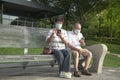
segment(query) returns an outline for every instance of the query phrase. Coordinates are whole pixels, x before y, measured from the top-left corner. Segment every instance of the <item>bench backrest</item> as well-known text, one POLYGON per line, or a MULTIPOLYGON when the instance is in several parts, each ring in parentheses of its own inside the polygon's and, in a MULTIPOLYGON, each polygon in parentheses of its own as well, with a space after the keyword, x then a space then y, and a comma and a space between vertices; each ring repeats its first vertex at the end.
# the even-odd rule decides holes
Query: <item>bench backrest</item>
POLYGON ((11 47, 14 48, 42 48, 47 45, 45 41, 45 37, 49 29, 43 28, 30 27, 22 26, 5 25, 0 24, 0 47, 3 48, 11 47))
POLYGON ((48 45, 45 40, 47 34, 49 30, 50 29, 45 28, 41 28, 31 27, 22 26, 6 25, 0 24, 0 48, 24 48, 24 54, 28 54, 28 48, 44 48, 45 46, 49 46, 48 45))

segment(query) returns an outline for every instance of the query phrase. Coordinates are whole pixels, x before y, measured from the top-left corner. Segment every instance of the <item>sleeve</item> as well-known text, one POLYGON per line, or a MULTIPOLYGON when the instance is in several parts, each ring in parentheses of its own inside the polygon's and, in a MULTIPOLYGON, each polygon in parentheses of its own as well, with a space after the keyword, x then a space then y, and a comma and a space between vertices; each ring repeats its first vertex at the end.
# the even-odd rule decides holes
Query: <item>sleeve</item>
POLYGON ((80 32, 79 39, 80 41, 83 37, 83 34, 81 33, 80 32))
POLYGON ((68 41, 68 35, 66 30, 62 30, 64 31, 63 35, 64 39, 68 41))
POLYGON ((71 43, 72 42, 71 38, 70 34, 71 36, 71 32, 69 30, 67 34, 68 34, 68 42, 71 43))
POLYGON ((47 40, 51 35, 52 33, 52 30, 49 30, 49 31, 46 37, 46 42, 47 40))

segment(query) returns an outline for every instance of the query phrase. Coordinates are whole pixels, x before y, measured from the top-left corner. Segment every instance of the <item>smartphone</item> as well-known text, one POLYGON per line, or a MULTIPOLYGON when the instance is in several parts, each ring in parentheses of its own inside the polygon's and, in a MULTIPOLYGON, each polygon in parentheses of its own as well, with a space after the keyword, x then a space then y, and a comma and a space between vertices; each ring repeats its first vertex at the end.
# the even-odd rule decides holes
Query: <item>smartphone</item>
POLYGON ((57 33, 60 34, 61 32, 61 30, 57 30, 57 33))

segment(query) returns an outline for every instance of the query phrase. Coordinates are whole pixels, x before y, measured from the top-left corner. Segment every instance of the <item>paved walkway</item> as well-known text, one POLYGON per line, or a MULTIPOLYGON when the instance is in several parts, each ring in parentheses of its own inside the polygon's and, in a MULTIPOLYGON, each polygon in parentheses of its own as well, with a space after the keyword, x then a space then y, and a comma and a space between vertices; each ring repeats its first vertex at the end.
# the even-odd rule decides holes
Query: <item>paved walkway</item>
MULTIPOLYGON (((1 68, 0 71, 0 80, 67 80, 69 79, 59 78, 58 75, 58 67, 56 66, 53 68, 49 66, 37 66, 35 67, 28 67, 26 68, 28 69, 24 70, 21 68, 1 68)), ((104 67, 103 69, 103 73, 101 74, 99 74, 93 73, 93 76, 86 76, 82 75, 82 77, 78 78, 77 78, 73 76, 72 77, 72 78, 68 80, 120 80, 120 68, 108 68, 104 67)), ((73 73, 73 66, 71 70, 73 73)))

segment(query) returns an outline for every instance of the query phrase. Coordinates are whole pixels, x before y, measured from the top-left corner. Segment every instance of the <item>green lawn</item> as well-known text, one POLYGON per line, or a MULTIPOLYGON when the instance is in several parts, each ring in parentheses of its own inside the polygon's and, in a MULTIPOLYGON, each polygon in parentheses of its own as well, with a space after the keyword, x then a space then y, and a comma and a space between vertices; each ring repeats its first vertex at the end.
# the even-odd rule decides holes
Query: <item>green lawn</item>
POLYGON ((110 54, 107 54, 105 58, 104 63, 103 65, 107 67, 120 67, 120 57, 117 57, 110 54))
POLYGON ((43 50, 42 48, 29 48, 29 49, 28 53, 31 54, 41 54, 43 50))
POLYGON ((105 44, 108 46, 108 49, 111 53, 120 54, 120 45, 118 44, 107 44, 109 43, 105 44))
MULTIPOLYGON (((17 54, 21 54, 19 55, 23 54, 24 50, 23 48, 0 48, 0 55, 5 55, 9 54, 12 55, 17 54)), ((108 51, 112 52, 110 53, 120 54, 120 45, 116 44, 112 44, 104 43, 105 44, 108 46, 108 51)), ((38 54, 42 53, 42 49, 40 48, 29 48, 29 52, 27 53, 32 54, 38 54)), ((89 41, 91 40, 87 41, 86 42, 87 46, 95 44, 99 44, 101 42, 93 41, 89 41)))
MULTIPOLYGON (((24 49, 22 48, 0 48, 0 55, 23 55, 24 53, 24 49)), ((29 48, 28 50, 28 54, 41 54, 42 52, 42 48, 29 48)))
POLYGON ((24 49, 22 48, 0 48, 0 55, 16 55, 17 54, 22 55, 24 51, 24 49))

